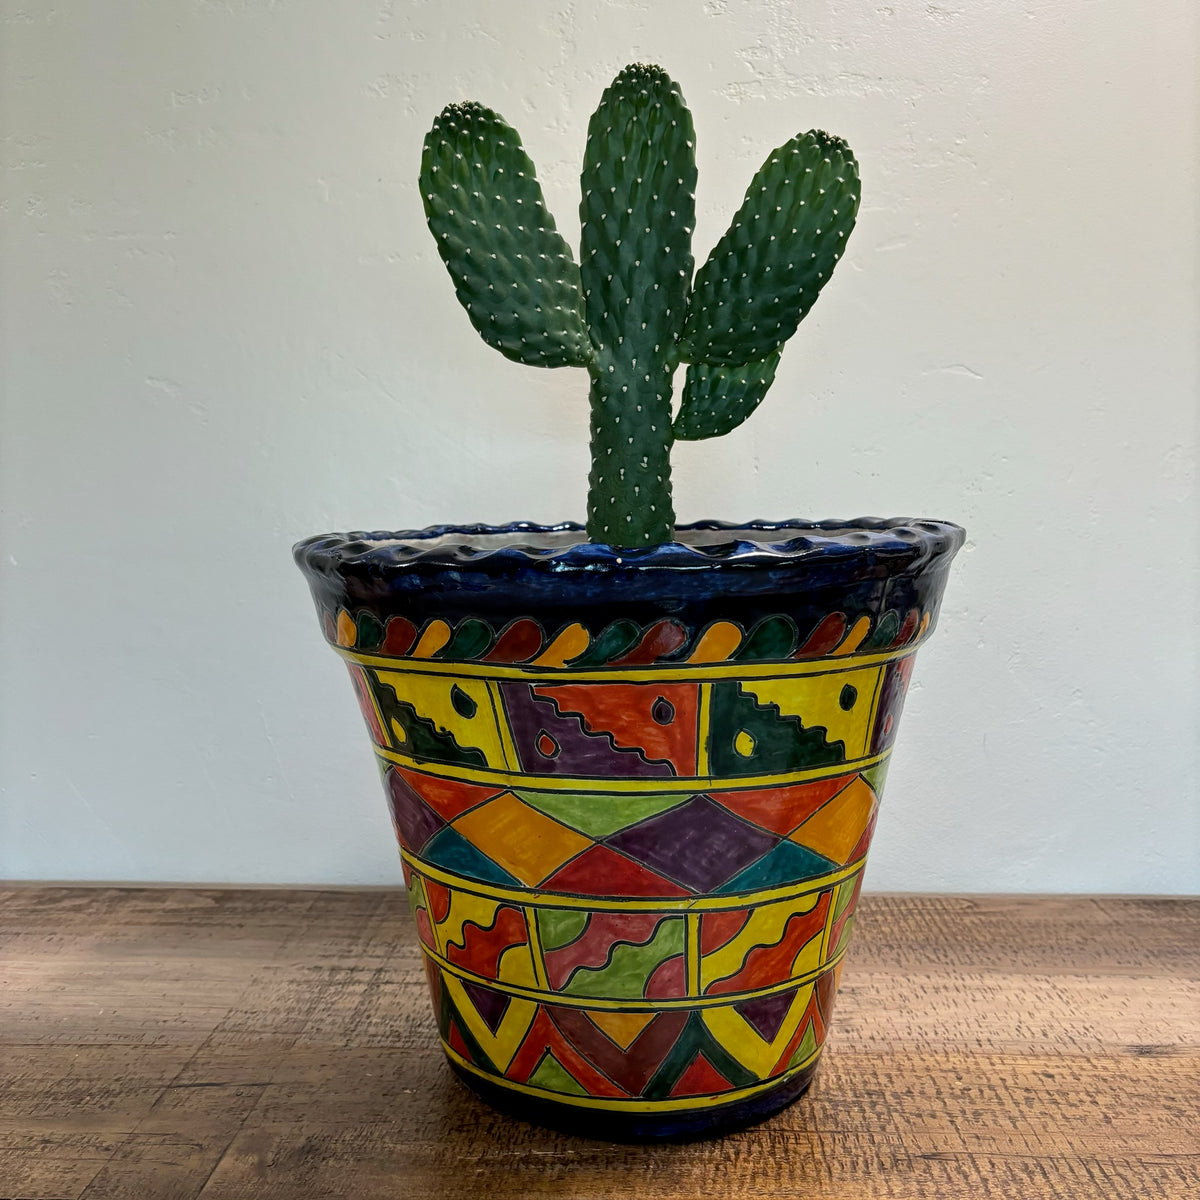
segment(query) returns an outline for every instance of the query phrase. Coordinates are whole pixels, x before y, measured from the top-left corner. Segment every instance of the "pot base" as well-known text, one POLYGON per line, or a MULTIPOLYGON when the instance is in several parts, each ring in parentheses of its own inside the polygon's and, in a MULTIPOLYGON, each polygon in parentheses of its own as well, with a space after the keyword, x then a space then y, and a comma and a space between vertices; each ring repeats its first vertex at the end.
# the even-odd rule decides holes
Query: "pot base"
POLYGON ((508 1116, 563 1133, 614 1142, 687 1142, 717 1137, 753 1126, 774 1115, 800 1098, 812 1082, 819 1059, 775 1088, 743 1101, 689 1111, 677 1111, 659 1115, 648 1113, 621 1113, 556 1103, 522 1095, 492 1084, 448 1059, 449 1066, 463 1083, 492 1107, 508 1116))

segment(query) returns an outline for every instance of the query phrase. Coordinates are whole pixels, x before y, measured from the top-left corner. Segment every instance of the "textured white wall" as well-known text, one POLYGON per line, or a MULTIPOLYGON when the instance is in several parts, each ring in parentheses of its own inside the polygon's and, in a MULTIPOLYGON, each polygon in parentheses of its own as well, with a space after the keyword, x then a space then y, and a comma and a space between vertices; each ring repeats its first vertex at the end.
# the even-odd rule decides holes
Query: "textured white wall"
POLYGON ((876 889, 1199 891, 1196 454, 1199 19, 1193 0, 950 0, 937 4, 844 0, 468 3, 451 0, 57 0, 0 0, 4 141, 0 515, 0 877, 104 880, 395 882, 400 874, 371 756, 342 666, 324 647, 289 544, 315 531, 467 520, 581 516, 587 467, 585 381, 577 371, 537 372, 506 363, 472 334, 424 229, 414 181, 423 131, 445 100, 474 97, 494 105, 521 128, 562 228, 575 241, 576 174, 588 115, 611 74, 630 59, 660 60, 680 82, 697 118, 700 185, 699 256, 715 242, 764 153, 799 129, 820 126, 847 136, 863 163, 865 202, 846 262, 789 349, 767 407, 732 437, 676 451, 680 517, 905 514, 954 518, 969 527, 938 635, 921 657, 872 859, 876 889))

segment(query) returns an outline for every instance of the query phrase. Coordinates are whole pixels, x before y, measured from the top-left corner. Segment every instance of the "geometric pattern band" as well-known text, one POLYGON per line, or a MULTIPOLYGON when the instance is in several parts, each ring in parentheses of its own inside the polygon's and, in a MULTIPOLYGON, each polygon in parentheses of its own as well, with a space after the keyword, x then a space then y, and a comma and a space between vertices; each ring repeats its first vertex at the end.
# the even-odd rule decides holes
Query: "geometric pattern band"
POLYGON ((751 1096, 810 1066, 821 1051, 848 943, 886 770, 913 664, 911 643, 885 652, 757 666, 735 663, 552 672, 473 663, 415 663, 343 651, 380 766, 444 1048, 459 1067, 516 1092, 578 1106, 648 1112, 701 1108, 751 1096))

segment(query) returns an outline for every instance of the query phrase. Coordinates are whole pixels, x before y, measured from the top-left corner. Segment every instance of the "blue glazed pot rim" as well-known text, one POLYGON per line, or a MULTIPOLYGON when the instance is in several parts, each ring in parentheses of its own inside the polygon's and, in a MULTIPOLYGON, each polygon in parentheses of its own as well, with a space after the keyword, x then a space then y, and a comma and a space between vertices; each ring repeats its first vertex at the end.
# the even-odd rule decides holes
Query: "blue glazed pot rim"
POLYGON ((296 544, 292 553, 304 573, 316 577, 355 575, 380 579, 413 573, 469 570, 471 574, 502 579, 542 572, 555 575, 656 574, 661 571, 739 571, 752 568, 827 567, 867 558, 886 575, 924 570, 939 558, 950 559, 964 543, 965 531, 956 524, 939 520, 866 517, 848 520, 745 522, 700 521, 676 527, 677 541, 653 547, 626 549, 586 542, 583 526, 574 522, 546 525, 520 521, 502 525, 431 526, 421 530, 336 533, 311 537, 296 544))

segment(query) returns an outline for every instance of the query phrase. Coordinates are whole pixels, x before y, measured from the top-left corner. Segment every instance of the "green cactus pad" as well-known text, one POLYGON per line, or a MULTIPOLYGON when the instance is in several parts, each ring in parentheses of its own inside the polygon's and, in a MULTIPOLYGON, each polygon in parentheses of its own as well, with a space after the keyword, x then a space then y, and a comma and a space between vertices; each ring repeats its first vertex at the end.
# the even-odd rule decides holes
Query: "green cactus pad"
POLYGON ((673 425, 674 436, 680 440, 701 440, 724 435, 747 419, 765 396, 773 381, 782 352, 780 348, 763 360, 736 366, 726 366, 695 363, 689 365, 681 404, 673 425))
POLYGON ((832 273, 855 223, 860 195, 857 163, 845 141, 816 130, 798 136, 771 153, 754 178, 731 225, 697 275, 689 301, 680 357, 689 362, 736 365, 764 359, 792 335, 832 273))
POLYGON ((419 182, 427 220, 460 300, 481 337, 510 359, 534 366, 587 366, 594 355, 583 319, 579 270, 546 207, 533 163, 523 149, 518 133, 492 110, 476 103, 448 105, 435 120, 425 139, 419 182))
POLYGON ((592 458, 588 510, 588 533, 591 540, 629 547, 670 541, 675 527, 670 485, 671 387, 693 266, 691 238, 694 225, 696 176, 693 121, 678 87, 661 68, 637 64, 624 68, 605 92, 590 122, 581 183, 581 274, 587 323, 598 355, 592 369, 592 458))
POLYGON ((598 349, 626 359, 666 358, 682 327, 693 266, 691 236, 694 225, 696 176, 693 121, 678 87, 661 68, 637 64, 624 68, 605 92, 590 122, 581 182, 581 271, 588 325, 598 349))

